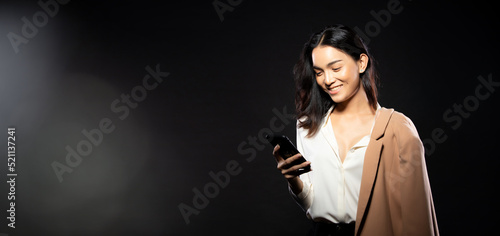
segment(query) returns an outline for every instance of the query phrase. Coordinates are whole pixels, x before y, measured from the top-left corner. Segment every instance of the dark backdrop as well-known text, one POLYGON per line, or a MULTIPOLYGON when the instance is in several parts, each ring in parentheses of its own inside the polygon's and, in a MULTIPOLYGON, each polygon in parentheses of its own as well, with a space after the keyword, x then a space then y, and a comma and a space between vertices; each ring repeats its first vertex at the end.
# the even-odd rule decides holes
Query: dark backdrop
POLYGON ((43 0, 46 10, 36 1, 3 2, 0 6, 0 119, 3 145, 0 179, 0 233, 11 235, 304 235, 310 227, 305 215, 288 194, 285 180, 277 171, 271 148, 258 138, 270 131, 280 131, 295 139, 292 67, 310 34, 330 24, 340 23, 353 27, 366 34, 381 75, 380 104, 402 112, 413 120, 426 147, 428 169, 440 231, 444 235, 476 235, 496 232, 497 215, 498 143, 499 121, 498 16, 493 3, 469 2, 429 2, 417 0, 343 1, 210 1, 106 1, 71 1, 66 4, 43 0), (16 128, 15 201, 8 200, 10 189, 7 154, 7 128, 16 128), (15 202, 15 230, 8 226, 10 202, 15 202), (53 166, 55 162, 60 170, 66 170, 59 180, 53 166), (147 66, 158 78, 148 77, 147 66))

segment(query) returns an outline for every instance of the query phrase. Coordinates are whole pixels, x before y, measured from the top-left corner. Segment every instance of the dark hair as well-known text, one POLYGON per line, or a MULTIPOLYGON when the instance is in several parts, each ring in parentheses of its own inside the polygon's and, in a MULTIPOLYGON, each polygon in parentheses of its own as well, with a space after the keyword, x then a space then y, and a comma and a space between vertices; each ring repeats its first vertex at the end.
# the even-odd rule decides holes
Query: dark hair
POLYGON ((366 54, 369 59, 365 72, 361 73, 360 77, 370 105, 375 109, 377 108, 377 77, 373 59, 362 40, 353 30, 348 27, 339 24, 327 27, 321 31, 313 34, 309 40, 304 46, 299 60, 295 66, 293 71, 296 87, 296 95, 295 100, 297 116, 299 119, 298 127, 308 129, 308 136, 313 136, 318 130, 323 117, 334 104, 330 96, 317 84, 312 63, 312 53, 313 49, 320 45, 325 46, 331 46, 344 52, 352 57, 355 61, 359 60, 362 53, 366 54))

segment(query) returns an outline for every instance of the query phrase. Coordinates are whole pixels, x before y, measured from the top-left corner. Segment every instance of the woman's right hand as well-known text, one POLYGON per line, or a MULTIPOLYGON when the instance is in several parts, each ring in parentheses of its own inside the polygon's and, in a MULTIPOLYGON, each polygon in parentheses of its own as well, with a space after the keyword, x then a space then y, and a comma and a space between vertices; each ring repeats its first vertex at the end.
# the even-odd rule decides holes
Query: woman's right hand
POLYGON ((297 194, 301 192, 303 187, 302 182, 298 176, 302 174, 310 171, 310 168, 304 171, 305 167, 310 166, 311 163, 308 161, 295 165, 291 164, 303 156, 299 153, 286 159, 280 156, 278 151, 280 147, 276 145, 273 151, 273 155, 277 162, 277 168, 281 173, 288 181, 291 188, 294 193, 297 194))

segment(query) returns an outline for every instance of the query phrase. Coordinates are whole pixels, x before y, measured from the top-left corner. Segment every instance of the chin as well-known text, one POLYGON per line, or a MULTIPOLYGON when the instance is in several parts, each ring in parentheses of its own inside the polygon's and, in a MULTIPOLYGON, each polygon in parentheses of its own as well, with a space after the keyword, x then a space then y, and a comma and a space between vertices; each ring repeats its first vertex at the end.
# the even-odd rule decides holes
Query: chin
POLYGON ((341 103, 345 101, 345 98, 337 95, 332 95, 334 96, 330 96, 333 102, 337 104, 341 103))

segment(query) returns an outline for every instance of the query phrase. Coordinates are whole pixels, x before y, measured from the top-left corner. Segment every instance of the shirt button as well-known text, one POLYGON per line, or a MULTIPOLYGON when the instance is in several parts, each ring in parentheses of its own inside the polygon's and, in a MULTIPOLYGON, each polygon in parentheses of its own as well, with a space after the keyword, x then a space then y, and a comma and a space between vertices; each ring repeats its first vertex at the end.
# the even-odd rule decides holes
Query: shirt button
POLYGON ((349 150, 351 151, 349 152, 354 153, 355 149, 353 148, 349 150))

